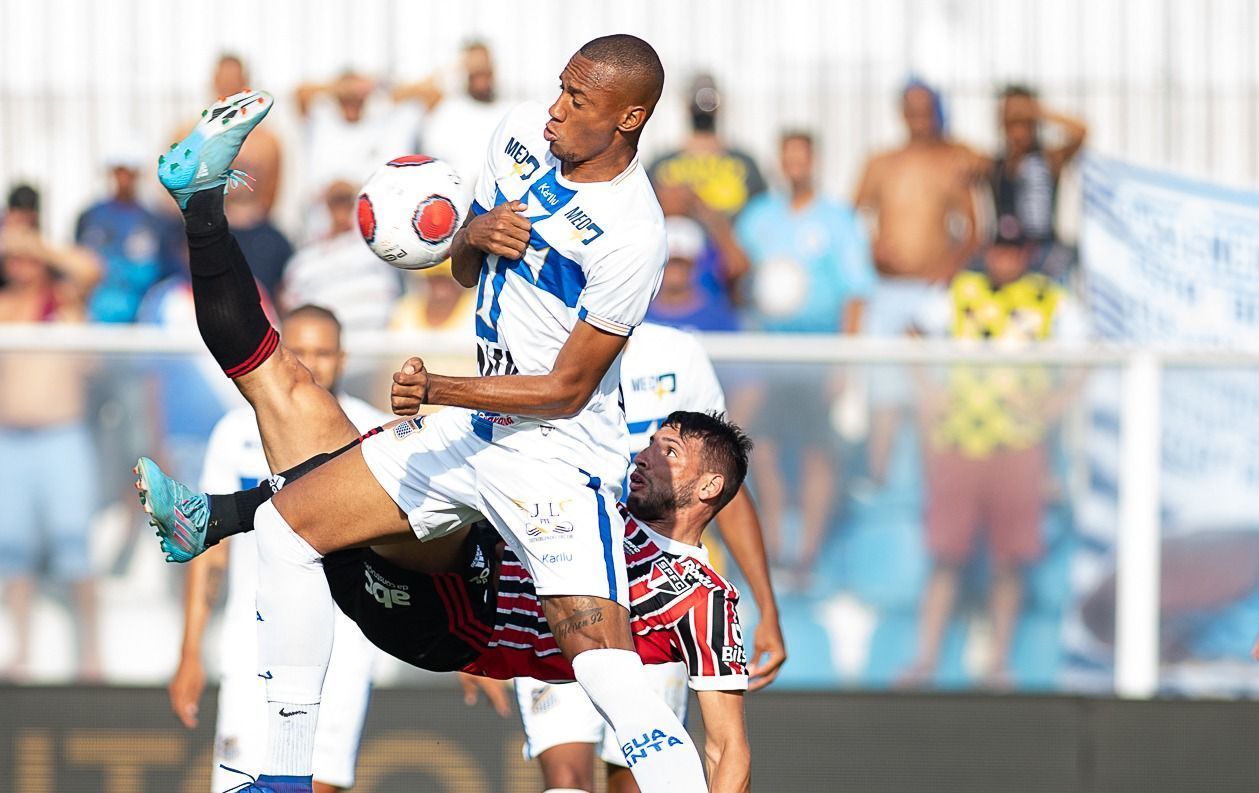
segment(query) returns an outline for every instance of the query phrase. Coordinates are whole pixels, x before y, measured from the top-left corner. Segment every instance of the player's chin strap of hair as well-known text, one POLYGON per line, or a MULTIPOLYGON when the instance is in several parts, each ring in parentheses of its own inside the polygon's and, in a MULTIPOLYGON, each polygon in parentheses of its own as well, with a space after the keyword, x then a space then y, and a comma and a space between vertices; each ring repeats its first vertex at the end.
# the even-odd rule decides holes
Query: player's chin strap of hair
POLYGON ((250 774, 244 771, 229 767, 224 764, 219 764, 219 767, 229 772, 241 775, 248 778, 249 781, 241 783, 222 792, 223 793, 241 793, 256 788, 257 779, 250 774))

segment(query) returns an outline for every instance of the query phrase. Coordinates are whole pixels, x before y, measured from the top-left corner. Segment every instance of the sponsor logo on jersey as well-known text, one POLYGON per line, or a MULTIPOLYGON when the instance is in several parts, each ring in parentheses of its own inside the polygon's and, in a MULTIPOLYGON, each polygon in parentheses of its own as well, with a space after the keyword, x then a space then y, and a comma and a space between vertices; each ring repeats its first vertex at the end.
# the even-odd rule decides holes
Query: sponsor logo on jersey
POLYGON ((531 710, 536 716, 547 712, 555 706, 556 702, 552 686, 545 685, 531 692, 531 710))
POLYGON ((538 557, 541 562, 545 564, 559 564, 572 562, 573 558, 571 553, 550 553, 548 554, 542 554, 538 557))
POLYGON ((565 538, 572 534, 574 527, 571 521, 563 519, 565 510, 572 500, 566 499, 555 502, 528 502, 512 499, 514 504, 526 515, 525 531, 530 538, 541 541, 565 538))
POLYGON ((649 732, 645 732, 641 735, 622 745, 622 752, 630 768, 633 768, 638 761, 646 759, 651 754, 657 754, 672 746, 684 746, 683 742, 679 738, 669 735, 659 728, 655 728, 649 732))
POLYGON ((574 207, 563 214, 574 228, 573 239, 580 242, 584 245, 588 245, 596 239, 603 235, 604 231, 586 212, 579 207, 574 207))
POLYGON ((468 577, 469 582, 477 584, 484 584, 488 582, 491 572, 488 566, 483 552, 480 546, 476 546, 474 556, 469 566, 474 570, 480 571, 468 577))
POLYGON ((413 418, 404 421, 394 426, 393 432, 395 439, 401 440, 422 429, 423 423, 423 418, 413 418))
POLYGON ((685 557, 675 558, 661 557, 654 561, 647 582, 648 588, 655 591, 676 595, 683 594, 695 585, 703 586, 709 589, 719 589, 718 585, 696 560, 685 557))
POLYGON ((406 607, 410 605, 409 587, 402 585, 395 585, 368 565, 364 566, 366 581, 365 590, 381 605, 388 610, 394 607, 406 607))
POLYGON ((497 413, 482 411, 476 413, 477 418, 495 425, 504 427, 513 425, 515 423, 513 417, 502 415, 497 413))
POLYGON ((631 389, 635 392, 650 392, 655 394, 658 398, 662 398, 667 394, 677 393, 677 375, 673 372, 633 378, 631 382, 631 389))
POLYGON ((721 654, 723 663, 745 665, 746 663, 746 654, 743 646, 723 646, 721 654))
POLYGON ((528 149, 513 137, 510 137, 503 152, 514 161, 513 172, 523 180, 530 179, 540 166, 540 161, 530 153, 528 149))

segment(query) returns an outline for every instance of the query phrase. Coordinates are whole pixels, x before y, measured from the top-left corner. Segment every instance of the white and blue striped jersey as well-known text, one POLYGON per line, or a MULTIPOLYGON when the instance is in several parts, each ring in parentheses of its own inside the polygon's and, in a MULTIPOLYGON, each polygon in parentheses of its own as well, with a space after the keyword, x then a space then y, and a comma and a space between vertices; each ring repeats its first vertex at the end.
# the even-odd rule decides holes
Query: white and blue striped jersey
MULTIPOLYGON (((490 141, 486 164, 476 187, 472 211, 479 215, 498 205, 515 200, 526 204, 533 231, 524 257, 515 261, 488 254, 483 256, 477 302, 478 359, 481 375, 549 374, 561 349, 579 320, 606 332, 629 336, 641 322, 660 284, 667 253, 663 217, 644 168, 636 157, 622 173, 608 182, 580 183, 565 180, 542 132, 550 116, 544 106, 531 102, 510 110, 490 141)), ((474 415, 473 426, 482 437, 525 451, 539 452, 535 439, 547 436, 576 466, 589 467, 607 482, 618 482, 629 460, 618 360, 610 367, 581 413, 568 419, 542 420, 520 416, 474 415)))
POLYGON ((651 437, 671 412, 682 410, 706 413, 715 412, 724 413, 726 408, 724 394, 712 364, 699 341, 692 333, 666 326, 648 322, 639 327, 625 349, 621 363, 622 387, 632 454, 636 454, 648 445, 651 437))

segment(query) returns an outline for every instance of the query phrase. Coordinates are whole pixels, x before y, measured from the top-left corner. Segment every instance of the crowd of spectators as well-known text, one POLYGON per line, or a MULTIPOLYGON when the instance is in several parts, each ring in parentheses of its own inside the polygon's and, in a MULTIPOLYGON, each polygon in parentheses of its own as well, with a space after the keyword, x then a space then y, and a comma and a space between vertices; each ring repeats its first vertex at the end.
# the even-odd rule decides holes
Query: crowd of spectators
MULTIPOLYGON (((1086 139, 1082 122, 1042 107, 1031 88, 1013 85, 1000 93, 1001 150, 982 153, 950 136, 944 99, 926 83, 911 79, 898 97, 906 133, 901 145, 868 158, 849 199, 820 192, 816 135, 808 129, 783 129, 772 177, 719 126, 724 97, 712 76, 698 75, 686 91, 690 135, 648 168, 667 222, 668 264, 648 320, 689 329, 895 337, 919 334, 1029 342, 1084 333, 1067 294, 1074 258, 1053 228, 1058 180, 1086 139), (1053 126, 1053 146, 1041 137, 1053 126)), ((996 635, 992 679, 1001 680, 1021 597, 1020 571, 1037 559, 1050 426, 1069 384, 1038 374, 951 370, 942 377, 905 368, 875 367, 864 372, 785 369, 760 377, 742 370, 730 377, 731 411, 758 439, 752 475, 780 585, 808 590, 848 491, 872 496, 893 489, 906 432, 919 439, 924 540, 934 570, 924 588, 916 656, 902 671, 905 682, 929 680, 977 531, 986 527, 994 570, 991 609, 996 635), (855 444, 840 431, 837 407, 860 389, 869 405, 855 444)), ((423 151, 449 161, 471 191, 489 135, 509 105, 497 93, 492 52, 475 41, 464 48, 457 79, 446 75, 391 87, 355 71, 296 89, 300 146, 260 127, 247 140, 236 166, 251 175, 250 189, 233 189, 225 206, 234 232, 254 269, 262 294, 277 313, 308 303, 332 309, 348 330, 471 330, 475 298, 441 268, 405 276, 370 253, 359 239, 354 217, 356 189, 378 164, 404 152, 423 151), (294 191, 302 222, 283 231, 272 219, 280 189, 294 191)), ((85 553, 61 551, 84 542, 71 516, 93 513, 44 492, 7 462, 56 455, 63 477, 104 485, 102 494, 76 488, 76 498, 105 502, 126 497, 126 485, 92 471, 95 460, 134 456, 160 438, 176 472, 193 481, 210 426, 230 404, 212 367, 176 361, 93 373, 104 386, 89 387, 87 372, 41 376, 39 359, 0 356, 0 501, 14 506, 0 521, 1 571, 21 634, 36 558, 30 515, 41 514, 57 572, 76 585, 84 621, 93 614, 85 553), (147 415, 151 435, 105 416, 147 415), (38 384, 54 382, 55 394, 40 394, 38 384)), ((0 232, 0 322, 192 323, 186 256, 173 203, 145 206, 140 185, 150 178, 147 154, 122 147, 107 156, 109 195, 82 212, 71 249, 52 246, 38 235, 38 192, 25 184, 12 190, 0 232)), ((212 96, 234 94, 250 83, 246 63, 224 54, 213 71, 212 96)), ((82 667, 90 675, 97 662, 91 628, 81 632, 82 667)), ((26 663, 20 637, 14 670, 26 663)))

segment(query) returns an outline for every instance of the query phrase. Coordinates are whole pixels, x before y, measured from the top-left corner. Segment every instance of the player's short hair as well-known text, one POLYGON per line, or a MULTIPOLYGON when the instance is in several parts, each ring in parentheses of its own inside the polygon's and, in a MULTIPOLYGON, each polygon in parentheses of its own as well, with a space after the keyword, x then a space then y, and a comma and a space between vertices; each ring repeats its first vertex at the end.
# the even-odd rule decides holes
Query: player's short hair
POLYGON ((754 444, 740 427, 725 418, 724 414, 687 411, 673 411, 663 423, 676 429, 683 439, 698 438, 702 445, 701 460, 705 471, 721 474, 724 478, 723 488, 716 502, 716 509, 720 509, 730 502, 738 491, 747 475, 750 453, 754 444))
POLYGON ((615 34, 592 39, 579 49, 578 54, 591 61, 612 66, 620 74, 628 78, 627 82, 637 90, 637 98, 650 111, 656 104, 662 93, 665 75, 661 60, 652 46, 641 38, 627 34, 615 34))
POLYGON ((285 314, 282 321, 286 322, 295 318, 308 318, 326 321, 334 326, 339 342, 342 334, 342 324, 334 312, 325 307, 308 303, 299 306, 285 314))
POLYGON ((790 129, 783 132, 780 137, 780 147, 784 146, 788 143, 794 141, 800 141, 806 144, 812 150, 816 148, 814 134, 808 131, 801 129, 790 129))
POLYGON ((1036 91, 1028 85, 1019 83, 1011 83, 1002 87, 999 93, 999 97, 1003 100, 1014 97, 1030 99, 1036 99, 1038 95, 1036 91))

